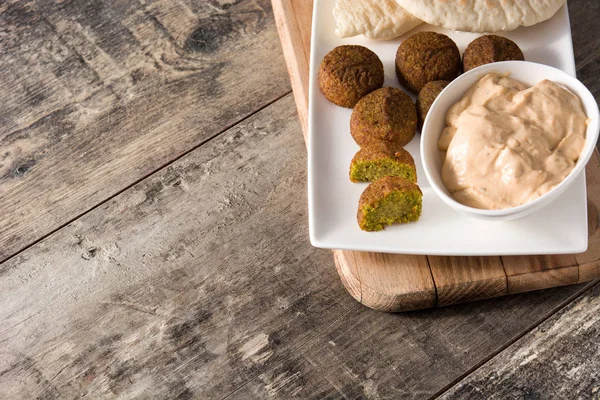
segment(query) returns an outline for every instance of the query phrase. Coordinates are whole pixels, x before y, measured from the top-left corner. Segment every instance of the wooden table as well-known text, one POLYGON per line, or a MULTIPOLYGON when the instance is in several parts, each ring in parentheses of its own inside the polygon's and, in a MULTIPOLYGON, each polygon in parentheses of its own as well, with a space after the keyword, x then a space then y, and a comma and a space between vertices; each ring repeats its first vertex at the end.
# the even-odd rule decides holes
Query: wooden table
MULTIPOLYGON (((0 4, 0 344, 0 398, 125 398, 375 398, 503 398, 600 397, 600 284, 594 282, 437 309, 400 314, 379 313, 363 307, 348 295, 337 277, 330 251, 314 249, 308 241, 306 194, 306 153, 270 3, 266 0, 156 1, 10 1, 0 4)), ((599 97, 600 93, 600 39, 595 32, 600 5, 596 0, 571 0, 569 4, 579 78, 599 97)))

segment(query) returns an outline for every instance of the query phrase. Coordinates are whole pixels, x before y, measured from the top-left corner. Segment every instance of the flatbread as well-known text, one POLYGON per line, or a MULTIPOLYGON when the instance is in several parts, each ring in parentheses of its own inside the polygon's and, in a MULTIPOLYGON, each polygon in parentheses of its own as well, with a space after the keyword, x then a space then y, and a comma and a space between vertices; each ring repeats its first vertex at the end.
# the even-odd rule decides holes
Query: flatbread
POLYGON ((566 0, 396 0, 399 5, 416 17, 430 24, 450 29, 472 32, 492 32, 513 30, 520 26, 531 26, 550 18, 565 4, 566 0))
POLYGON ((336 34, 341 37, 350 37, 362 34, 369 39, 388 40, 398 37, 422 23, 422 22, 408 13, 393 0, 336 0, 335 7, 333 13, 336 24, 336 34))

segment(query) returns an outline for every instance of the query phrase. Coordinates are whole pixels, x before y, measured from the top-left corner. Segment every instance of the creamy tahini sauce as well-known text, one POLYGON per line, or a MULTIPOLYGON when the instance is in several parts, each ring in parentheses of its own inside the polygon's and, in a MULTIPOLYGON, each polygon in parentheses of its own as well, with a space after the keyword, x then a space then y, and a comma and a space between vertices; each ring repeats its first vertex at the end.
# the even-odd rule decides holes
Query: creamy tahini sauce
POLYGON ((587 118, 579 98, 561 85, 545 79, 529 89, 513 79, 495 74, 488 74, 469 89, 463 98, 450 109, 446 117, 447 126, 440 137, 438 144, 443 160, 442 181, 456 200, 465 205, 482 209, 501 209, 522 205, 539 197, 549 191, 563 180, 575 166, 585 142, 587 118))

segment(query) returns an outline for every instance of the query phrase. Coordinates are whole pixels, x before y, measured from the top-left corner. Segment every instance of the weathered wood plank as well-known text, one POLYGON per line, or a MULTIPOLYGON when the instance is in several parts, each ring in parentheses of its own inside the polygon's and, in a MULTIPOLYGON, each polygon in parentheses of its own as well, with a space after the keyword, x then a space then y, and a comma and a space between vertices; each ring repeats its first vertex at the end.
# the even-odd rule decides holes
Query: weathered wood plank
POLYGON ((4 259, 210 138, 288 92, 290 88, 269 3, 265 0, 195 2, 191 1, 109 2, 87 0, 54 2, 38 1, 4 3, 0 8, 0 104, 0 215, 0 260, 4 259))
POLYGON ((241 389, 241 398, 250 394, 257 398, 263 398, 269 395, 285 399, 295 393, 302 398, 390 399, 407 398, 429 398, 448 385, 474 366, 486 360, 483 354, 490 355, 502 349, 500 344, 518 337, 517 331, 533 321, 533 315, 543 308, 545 317, 552 310, 545 308, 573 287, 566 287, 490 300, 464 305, 399 314, 377 313, 364 308, 352 311, 297 350, 297 356, 254 379, 241 389), (331 385, 340 393, 331 397, 331 385), (530 301, 536 304, 526 305, 530 301), (269 377, 279 378, 273 381, 269 377))
MULTIPOLYGON (((399 315, 377 314, 359 306, 342 291, 328 252, 312 249, 307 240, 303 150, 294 116, 292 100, 288 97, 101 206, 0 266, 0 398, 66 398, 86 395, 91 398, 201 398, 214 393, 232 398, 301 397, 329 398, 426 397, 448 385, 562 305, 586 286, 567 287, 443 309, 399 315)), ((194 13, 205 2, 191 2, 186 6, 194 13)))
POLYGON ((454 387, 444 395, 442 399, 463 399, 467 398, 496 399, 517 398, 540 399, 560 398, 569 399, 575 398, 595 399, 600 398, 600 324, 600 283, 529 333, 454 387))
POLYGON ((600 2, 592 0, 568 0, 568 7, 571 26, 573 43, 577 72, 577 76, 590 90, 595 96, 598 102, 600 99, 600 35, 591 33, 597 31, 597 20, 594 16, 599 15, 600 11, 600 2))
POLYGON ((436 393, 566 302, 583 289, 582 285, 454 307, 399 315, 376 313, 360 305, 347 295, 336 274, 330 252, 313 248, 307 240, 305 153, 291 94, 95 209, 0 266, 0 398, 73 398, 85 395, 91 398, 219 398, 231 394, 231 398, 300 397, 330 398, 395 397, 406 395, 426 396, 436 393))
POLYGON ((306 237, 305 171, 305 154, 291 95, 268 109, 105 204, 0 266, 2 365, 0 375, 0 399, 13 392, 23 398, 57 394, 69 398, 86 393, 93 398, 137 393, 170 399, 182 393, 216 397, 234 390, 260 370, 285 360, 291 351, 316 332, 311 329, 326 326, 357 304, 347 298, 334 270, 329 252, 312 249, 306 237))

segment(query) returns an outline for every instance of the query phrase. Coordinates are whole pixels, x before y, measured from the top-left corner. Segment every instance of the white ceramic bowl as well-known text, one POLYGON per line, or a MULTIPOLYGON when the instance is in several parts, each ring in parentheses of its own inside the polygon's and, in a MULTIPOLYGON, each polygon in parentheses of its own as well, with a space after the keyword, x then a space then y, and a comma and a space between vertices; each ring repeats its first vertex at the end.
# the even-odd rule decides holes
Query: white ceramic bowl
POLYGON ((558 69, 546 65, 523 61, 508 61, 484 65, 469 71, 451 82, 440 94, 431 106, 422 129, 420 151, 425 173, 435 193, 448 205, 454 209, 474 217, 496 220, 514 219, 523 217, 545 206, 558 197, 575 179, 583 170, 594 152, 599 132, 599 109, 594 97, 582 83, 572 76, 558 69), (562 84, 578 96, 581 100, 585 111, 590 120, 586 133, 586 141, 577 164, 571 173, 559 184, 546 194, 530 202, 520 206, 499 210, 486 210, 469 207, 455 201, 444 185, 441 178, 442 161, 438 149, 438 140, 446 125, 445 117, 450 107, 461 99, 466 91, 482 77, 489 73, 507 74, 511 78, 515 79, 529 86, 533 86, 543 79, 548 79, 562 84))

